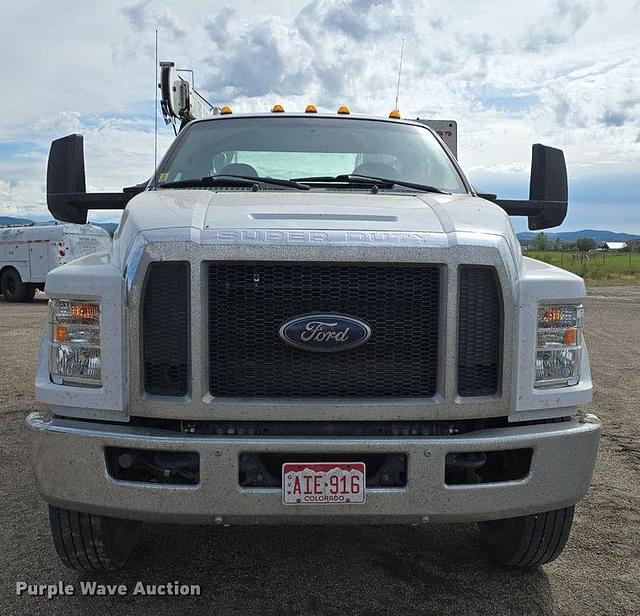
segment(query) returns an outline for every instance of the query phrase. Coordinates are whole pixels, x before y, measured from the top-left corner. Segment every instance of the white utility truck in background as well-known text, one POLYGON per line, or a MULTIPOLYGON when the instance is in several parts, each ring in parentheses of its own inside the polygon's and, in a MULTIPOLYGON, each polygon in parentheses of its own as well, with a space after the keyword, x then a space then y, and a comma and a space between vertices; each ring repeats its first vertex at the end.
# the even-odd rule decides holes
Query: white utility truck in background
MULTIPOLYGON (((311 104, 302 112, 288 113, 278 104, 268 113, 235 115, 228 106, 196 120, 167 103, 172 76, 166 73, 162 109, 182 127, 148 184, 113 193, 86 193, 82 136, 74 134, 52 142, 47 173, 48 206, 57 220, 83 224, 90 209, 125 209, 110 254, 93 254, 53 270, 47 280, 51 312, 41 340, 36 381, 37 396, 51 411, 28 416, 37 488, 48 505, 54 546, 65 565, 88 572, 120 569, 134 549, 144 521, 209 524, 429 524, 443 522, 476 522, 496 561, 514 567, 536 567, 553 560, 563 551, 572 523, 575 504, 589 490, 600 434, 599 420, 578 408, 591 399, 592 383, 583 330, 585 286, 579 276, 523 256, 509 216, 527 216, 530 230, 559 226, 567 212, 567 174, 562 151, 538 144, 533 146, 529 200, 505 200, 474 190, 438 131, 450 141, 456 125, 404 120, 396 109, 387 117, 355 116, 345 107, 323 115, 311 104)), ((180 82, 181 96, 192 95, 180 82)))
POLYGON ((51 270, 72 260, 96 252, 111 250, 111 239, 106 230, 96 226, 84 224, 34 224, 32 225, 0 226, 0 292, 8 302, 16 302, 31 301, 34 297, 36 290, 44 290, 46 276, 51 270))

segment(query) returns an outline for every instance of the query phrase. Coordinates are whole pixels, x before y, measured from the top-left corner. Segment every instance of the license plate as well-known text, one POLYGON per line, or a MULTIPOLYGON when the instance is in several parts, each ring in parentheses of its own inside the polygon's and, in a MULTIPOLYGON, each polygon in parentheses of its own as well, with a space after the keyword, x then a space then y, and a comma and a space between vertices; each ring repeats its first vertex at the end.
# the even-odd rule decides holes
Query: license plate
POLYGON ((333 505, 356 504, 361 504, 365 502, 365 494, 366 472, 365 464, 360 462, 334 462, 332 463, 284 463, 282 467, 282 502, 287 505, 318 505, 329 504, 333 505))

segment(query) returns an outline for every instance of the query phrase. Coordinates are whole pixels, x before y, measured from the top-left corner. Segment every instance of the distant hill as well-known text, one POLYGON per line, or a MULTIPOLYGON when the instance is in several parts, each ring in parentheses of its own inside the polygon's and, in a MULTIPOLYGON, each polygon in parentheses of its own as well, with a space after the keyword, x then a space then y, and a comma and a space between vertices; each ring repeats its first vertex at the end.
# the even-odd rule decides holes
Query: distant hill
MULTIPOLYGON (((552 242, 557 239, 568 242, 573 242, 581 238, 591 238, 597 242, 609 241, 626 242, 633 240, 640 239, 640 235, 634 235, 625 233, 621 233, 603 230, 595 230, 587 229, 585 230, 566 232, 544 232, 548 240, 552 242)), ((522 241, 532 240, 540 232, 529 232, 522 232, 517 234, 518 239, 522 241)))
POLYGON ((34 220, 23 218, 14 217, 6 216, 0 216, 0 225, 25 225, 32 224, 34 220))

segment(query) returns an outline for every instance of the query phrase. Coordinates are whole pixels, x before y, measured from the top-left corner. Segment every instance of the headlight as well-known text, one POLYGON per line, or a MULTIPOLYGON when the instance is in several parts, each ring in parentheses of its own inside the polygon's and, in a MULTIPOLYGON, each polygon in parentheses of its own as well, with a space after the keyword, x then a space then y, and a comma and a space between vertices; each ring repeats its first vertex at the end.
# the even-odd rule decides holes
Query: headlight
POLYGON ((567 304, 553 304, 551 305, 539 305, 537 318, 538 322, 537 334, 535 387, 564 387, 578 384, 580 377, 580 362, 582 346, 583 312, 583 305, 567 304))
POLYGON ((101 387, 100 309, 100 304, 96 302, 73 300, 52 299, 49 303, 50 310, 51 338, 50 373, 52 383, 90 387, 101 387))

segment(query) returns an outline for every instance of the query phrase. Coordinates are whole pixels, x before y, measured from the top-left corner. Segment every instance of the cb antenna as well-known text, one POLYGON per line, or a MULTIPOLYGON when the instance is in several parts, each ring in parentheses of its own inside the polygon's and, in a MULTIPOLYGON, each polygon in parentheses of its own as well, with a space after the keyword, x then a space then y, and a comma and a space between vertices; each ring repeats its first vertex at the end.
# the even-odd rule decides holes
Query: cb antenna
POLYGON ((154 161, 153 176, 154 180, 153 185, 155 190, 157 187, 157 162, 158 140, 158 91, 159 87, 158 76, 158 31, 156 28, 155 33, 155 95, 154 118, 154 161))
POLYGON ((405 38, 403 38, 402 41, 400 59, 399 67, 397 84, 397 88, 395 102, 395 109, 398 110, 398 103, 400 87, 403 59, 405 43, 405 38))

